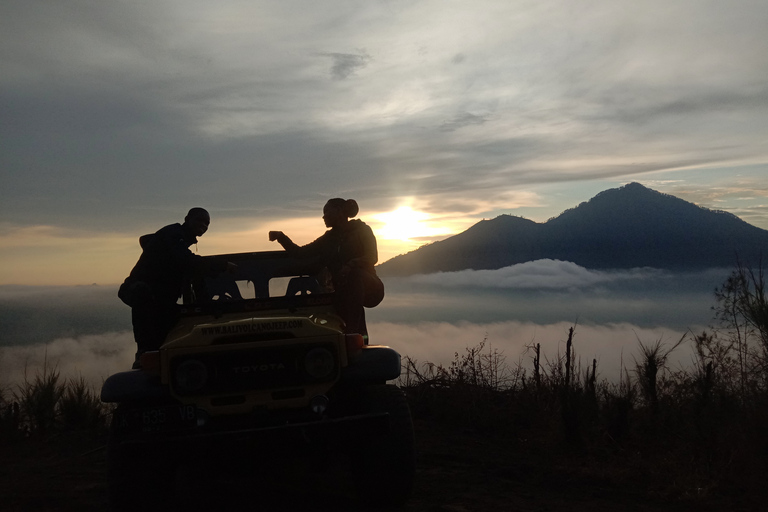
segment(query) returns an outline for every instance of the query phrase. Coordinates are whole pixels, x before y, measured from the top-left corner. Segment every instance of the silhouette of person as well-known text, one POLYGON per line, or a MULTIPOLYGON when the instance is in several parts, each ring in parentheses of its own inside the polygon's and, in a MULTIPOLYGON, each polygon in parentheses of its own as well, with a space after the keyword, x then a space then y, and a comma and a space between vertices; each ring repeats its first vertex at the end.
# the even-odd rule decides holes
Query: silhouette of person
POLYGON ((184 289, 195 275, 220 273, 225 270, 232 270, 233 263, 213 264, 206 264, 203 257, 192 253, 189 248, 201 236, 207 231, 210 224, 210 215, 204 208, 196 207, 189 210, 182 224, 176 223, 163 227, 155 233, 141 236, 139 242, 143 251, 138 261, 118 291, 121 300, 132 308, 132 320, 134 336, 137 346, 136 362, 133 367, 138 367, 139 356, 144 352, 158 349, 178 318, 177 302, 184 289))
POLYGON ((313 242, 303 246, 298 246, 281 231, 269 231, 269 240, 278 242, 291 255, 301 258, 314 259, 319 266, 325 266, 330 272, 335 293, 335 305, 337 312, 346 324, 345 332, 361 334, 367 338, 367 330, 364 307, 372 308, 378 305, 384 298, 384 286, 377 275, 374 267, 378 260, 377 244, 372 229, 359 219, 351 219, 359 213, 358 203, 352 199, 333 198, 328 200, 323 210, 323 219, 326 227, 331 228, 313 242))

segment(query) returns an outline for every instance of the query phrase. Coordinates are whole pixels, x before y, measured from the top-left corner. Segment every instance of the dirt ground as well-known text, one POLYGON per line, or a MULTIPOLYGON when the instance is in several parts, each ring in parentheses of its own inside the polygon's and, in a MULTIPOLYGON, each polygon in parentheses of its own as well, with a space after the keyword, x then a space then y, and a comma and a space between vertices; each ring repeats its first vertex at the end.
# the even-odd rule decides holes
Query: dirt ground
MULTIPOLYGON (((418 453, 416 482, 413 496, 402 510, 408 512, 518 511, 525 512, 587 511, 591 512, 624 511, 666 512, 671 511, 760 510, 748 505, 740 505, 726 497, 670 501, 653 495, 637 484, 607 477, 596 478, 582 473, 573 465, 567 468, 529 453, 525 454, 488 437, 421 420, 416 423, 418 453)), ((32 447, 26 445, 0 446, 0 510, 12 512, 107 511, 104 440, 66 436, 32 447)), ((313 510, 330 512, 362 510, 353 499, 347 478, 370 478, 371 493, 387 492, 376 486, 375 475, 350 475, 327 469, 283 469, 263 480, 257 492, 249 482, 239 481, 220 482, 215 492, 222 497, 218 510, 253 510, 276 511, 313 510)))

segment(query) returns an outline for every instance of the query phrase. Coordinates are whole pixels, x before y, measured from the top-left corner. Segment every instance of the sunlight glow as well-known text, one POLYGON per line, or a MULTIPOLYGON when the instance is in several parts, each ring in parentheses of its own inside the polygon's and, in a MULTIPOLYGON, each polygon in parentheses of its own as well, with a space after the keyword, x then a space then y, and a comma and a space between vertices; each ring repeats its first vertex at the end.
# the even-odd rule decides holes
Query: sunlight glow
POLYGON ((377 236, 382 239, 389 240, 411 241, 412 239, 433 237, 447 234, 450 232, 447 227, 433 225, 430 221, 432 215, 422 212, 416 211, 407 206, 403 206, 393 211, 379 214, 373 217, 383 225, 376 230, 377 236))

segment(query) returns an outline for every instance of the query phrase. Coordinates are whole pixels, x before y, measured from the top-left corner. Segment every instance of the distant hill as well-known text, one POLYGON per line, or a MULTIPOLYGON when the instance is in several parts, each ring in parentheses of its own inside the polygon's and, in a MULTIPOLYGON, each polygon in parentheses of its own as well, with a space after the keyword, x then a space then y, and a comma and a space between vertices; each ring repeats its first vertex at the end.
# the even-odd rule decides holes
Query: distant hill
POLYGON ((381 276, 397 276, 469 269, 495 269, 523 262, 546 258, 567 261, 592 269, 649 267, 671 269, 693 269, 734 266, 737 254, 744 260, 755 261, 764 253, 768 258, 768 231, 751 225, 730 213, 706 209, 678 198, 649 189, 637 183, 631 183, 620 188, 608 190, 544 223, 507 215, 479 222, 464 232, 387 261, 376 268, 381 276))

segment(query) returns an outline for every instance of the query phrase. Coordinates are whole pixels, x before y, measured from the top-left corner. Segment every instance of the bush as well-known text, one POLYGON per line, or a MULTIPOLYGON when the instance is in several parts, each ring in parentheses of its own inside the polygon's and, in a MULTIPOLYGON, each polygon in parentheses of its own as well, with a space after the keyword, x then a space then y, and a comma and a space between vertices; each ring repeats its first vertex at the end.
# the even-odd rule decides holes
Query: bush
POLYGON ((59 371, 46 365, 31 380, 26 377, 8 399, 0 393, 0 431, 3 439, 29 438, 45 440, 58 433, 66 431, 78 431, 96 433, 101 433, 106 426, 108 412, 96 393, 82 377, 61 382, 59 371))
POLYGON ((63 385, 59 383, 59 373, 54 369, 49 369, 45 364, 42 371, 37 373, 32 381, 28 380, 26 374, 24 383, 19 386, 16 398, 20 404, 22 428, 29 434, 45 437, 56 426, 58 414, 58 406, 65 389, 63 385))
POLYGON ((67 383, 64 393, 59 402, 59 408, 61 423, 64 428, 78 430, 96 430, 105 423, 105 412, 99 396, 87 384, 81 375, 78 379, 70 379, 67 383))
POLYGON ((8 401, 5 390, 0 390, 0 440, 11 437, 15 437, 19 433, 20 413, 19 403, 15 401, 8 401))

